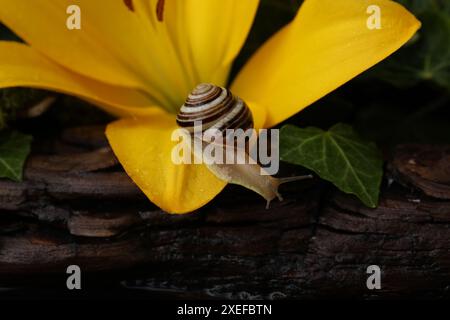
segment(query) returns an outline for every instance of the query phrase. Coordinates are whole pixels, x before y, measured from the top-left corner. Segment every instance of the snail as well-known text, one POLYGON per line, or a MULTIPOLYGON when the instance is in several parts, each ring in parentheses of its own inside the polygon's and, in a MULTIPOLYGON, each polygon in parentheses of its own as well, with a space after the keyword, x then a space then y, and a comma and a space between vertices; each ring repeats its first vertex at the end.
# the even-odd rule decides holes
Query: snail
MULTIPOLYGON (((254 147, 254 140, 247 139, 244 147, 236 145, 234 132, 248 133, 254 126, 252 112, 244 100, 232 94, 230 90, 210 84, 203 83, 197 86, 189 95, 177 115, 177 125, 186 131, 191 137, 190 141, 201 140, 202 150, 190 149, 194 156, 201 157, 205 154, 198 154, 214 142, 204 139, 205 133, 210 132, 217 132, 223 136, 224 140, 214 147, 224 153, 225 158, 237 160, 232 163, 219 163, 212 161, 206 161, 207 168, 215 175, 226 182, 243 186, 261 195, 267 202, 267 209, 271 201, 277 198, 282 201, 282 197, 278 191, 279 186, 284 183, 312 178, 312 175, 283 178, 276 178, 268 174, 249 151, 254 147), (201 136, 195 134, 200 124, 201 136)), ((256 135, 255 130, 250 131, 256 135)))

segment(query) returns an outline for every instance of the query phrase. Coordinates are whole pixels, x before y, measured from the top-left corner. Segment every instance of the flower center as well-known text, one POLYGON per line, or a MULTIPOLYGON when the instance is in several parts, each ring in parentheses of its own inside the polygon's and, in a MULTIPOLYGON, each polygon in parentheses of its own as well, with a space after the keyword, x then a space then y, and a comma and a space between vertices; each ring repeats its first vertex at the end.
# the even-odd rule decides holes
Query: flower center
POLYGON ((158 0, 156 9, 156 13, 157 15, 158 21, 163 22, 164 18, 164 14, 165 0, 158 0))
MULTIPOLYGON (((158 0, 156 7, 156 14, 158 21, 163 22, 164 18, 164 12, 165 4, 165 0, 158 0)), ((133 0, 123 0, 124 4, 128 7, 128 9, 134 12, 135 11, 134 6, 133 0)))
POLYGON ((133 0, 123 0, 125 4, 130 10, 134 12, 134 7, 133 0))

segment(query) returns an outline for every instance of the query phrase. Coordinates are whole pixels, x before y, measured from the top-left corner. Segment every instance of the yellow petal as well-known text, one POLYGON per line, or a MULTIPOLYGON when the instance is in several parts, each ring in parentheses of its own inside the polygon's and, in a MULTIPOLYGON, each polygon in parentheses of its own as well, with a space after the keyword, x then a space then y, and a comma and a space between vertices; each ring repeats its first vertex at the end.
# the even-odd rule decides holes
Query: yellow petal
POLYGON ((251 111, 253 117, 254 127, 256 129, 263 129, 266 122, 267 113, 264 107, 253 102, 246 101, 246 102, 248 106, 251 111))
POLYGON ((188 74, 187 78, 191 80, 191 89, 200 83, 206 82, 218 85, 225 85, 232 62, 238 54, 246 39, 254 19, 259 2, 259 0, 185 0, 181 1, 173 0, 165 0, 164 21, 168 30, 169 36, 180 59, 184 68, 183 72, 188 74))
POLYGON ((220 180, 204 165, 176 165, 171 161, 172 150, 178 142, 171 141, 172 132, 177 128, 174 116, 161 116, 137 119, 123 119, 108 125, 106 133, 110 144, 119 160, 128 174, 153 203, 169 213, 188 213, 200 208, 214 198, 226 186, 226 182, 220 180))
POLYGON ((109 85, 74 73, 54 63, 47 58, 26 45, 14 42, 0 41, 0 88, 21 86, 22 87, 31 87, 49 90, 74 95, 87 100, 102 107, 113 114, 120 115, 145 115, 149 113, 153 113, 156 108, 149 108, 154 104, 147 96, 134 89, 109 85))
POLYGON ((390 55, 410 39, 420 26, 420 22, 400 5, 392 1, 381 0, 306 0, 294 21, 269 40, 251 59, 238 76, 231 90, 245 99, 257 102, 266 107, 268 112, 267 126, 273 126, 293 115, 390 55), (381 11, 381 29, 368 29, 367 22, 371 15, 367 13, 369 6, 378 6, 381 11))
POLYGON ((164 87, 164 79, 152 59, 152 49, 156 44, 151 42, 140 20, 134 13, 130 11, 122 0, 59 0, 55 1, 43 0, 0 0, 0 20, 34 48, 59 64, 78 73, 103 82, 115 85, 134 87, 144 90, 163 106, 170 103, 170 98, 161 94, 160 88, 164 87), (78 5, 81 11, 81 30, 69 30, 66 25, 68 19, 71 15, 67 13, 67 8, 71 5, 78 5))

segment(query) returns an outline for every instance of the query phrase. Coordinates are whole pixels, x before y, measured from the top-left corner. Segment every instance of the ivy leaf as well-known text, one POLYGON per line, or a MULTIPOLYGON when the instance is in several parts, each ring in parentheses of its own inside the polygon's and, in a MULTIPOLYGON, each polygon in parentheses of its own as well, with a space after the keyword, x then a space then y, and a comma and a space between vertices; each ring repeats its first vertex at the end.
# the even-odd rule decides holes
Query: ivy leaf
POLYGON ((30 153, 32 138, 31 136, 20 133, 16 131, 4 131, 0 133, 0 178, 7 178, 18 182, 22 181, 23 175, 23 167, 26 159, 30 153))
POLYGON ((323 179, 329 181, 344 192, 356 195, 366 206, 373 208, 378 205, 380 187, 383 171, 381 154, 374 143, 369 143, 358 136, 351 126, 344 124, 337 124, 328 131, 313 127, 303 128, 287 125, 281 129, 280 140, 280 150, 281 160, 294 164, 303 166, 313 171, 323 179))

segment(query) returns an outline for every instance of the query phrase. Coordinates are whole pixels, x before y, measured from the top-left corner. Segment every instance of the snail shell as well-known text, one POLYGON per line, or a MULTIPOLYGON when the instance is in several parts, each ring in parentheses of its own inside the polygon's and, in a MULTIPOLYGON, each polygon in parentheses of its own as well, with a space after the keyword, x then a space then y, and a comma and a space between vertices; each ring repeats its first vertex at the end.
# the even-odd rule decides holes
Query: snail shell
MULTIPOLYGON (((180 127, 186 130, 192 135, 194 135, 197 122, 201 122, 203 134, 206 130, 217 130, 222 133, 225 138, 227 138, 227 129, 241 129, 245 130, 253 128, 254 124, 252 114, 247 104, 241 99, 233 94, 227 89, 209 84, 199 84, 188 97, 177 116, 177 122, 180 127)), ((237 184, 245 187, 258 193, 267 200, 267 208, 273 199, 278 197, 281 201, 282 198, 278 191, 279 186, 283 183, 311 178, 307 176, 279 179, 266 175, 261 175, 261 169, 260 165, 256 163, 237 164, 212 164, 208 165, 209 170, 219 178, 230 183, 237 184)), ((230 150, 224 147, 220 150, 225 154, 230 150)), ((248 160, 248 151, 249 145, 246 144, 245 152, 248 160)), ((207 143, 203 142, 204 147, 207 143)))
POLYGON ((180 127, 185 129, 192 133, 194 130, 196 121, 201 121, 203 132, 209 129, 217 129, 225 135, 226 129, 242 129, 244 130, 253 128, 253 119, 251 111, 245 102, 237 96, 235 96, 227 89, 209 84, 200 84, 190 93, 185 103, 181 108, 177 116, 177 122, 180 127))

